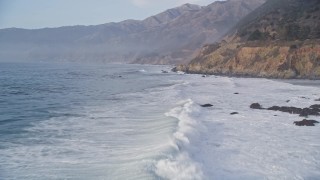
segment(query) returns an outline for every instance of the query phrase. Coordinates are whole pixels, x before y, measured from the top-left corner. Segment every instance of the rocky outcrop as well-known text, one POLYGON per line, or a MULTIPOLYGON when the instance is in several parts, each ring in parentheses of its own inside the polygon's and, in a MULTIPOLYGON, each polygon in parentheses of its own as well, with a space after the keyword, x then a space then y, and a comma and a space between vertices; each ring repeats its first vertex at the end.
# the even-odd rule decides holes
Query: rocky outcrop
POLYGON ((212 107, 214 105, 210 104, 204 104, 199 106, 203 107, 212 107))
POLYGON ((268 110, 269 110, 285 112, 292 114, 298 114, 303 117, 308 117, 310 115, 315 116, 319 116, 320 114, 320 109, 316 108, 315 108, 312 106, 311 106, 308 108, 300 108, 294 107, 280 106, 282 107, 277 106, 273 106, 267 109, 268 110))
MULTIPOLYGON (((284 112, 292 114, 300 114, 298 115, 303 117, 314 116, 319 116, 320 114, 320 104, 316 104, 312 105, 309 107, 305 108, 301 108, 284 106, 273 106, 268 108, 264 108, 258 103, 254 103, 250 105, 250 108, 253 109, 265 110, 276 111, 284 112)), ((305 119, 301 121, 295 121, 294 124, 298 126, 315 126, 315 123, 319 123, 318 121, 312 120, 307 120, 305 119)), ((231 115, 238 114, 235 112, 233 113, 231 113, 231 115)), ((273 115, 276 116, 278 115, 273 115)))
POLYGON ((250 108, 253 109, 263 109, 262 106, 258 103, 254 103, 250 105, 250 108))
POLYGON ((296 121, 293 123, 297 126, 315 126, 316 123, 320 123, 318 121, 312 120, 307 120, 305 119, 301 121, 296 121))
POLYGON ((273 106, 268 108, 264 108, 258 103, 254 103, 250 105, 251 110, 252 109, 257 109, 266 110, 279 111, 288 113, 293 114, 299 114, 299 115, 304 117, 313 116, 319 116, 320 114, 320 106, 319 104, 311 105, 310 107, 302 108, 293 107, 283 106, 273 106))
POLYGON ((240 76, 248 76, 274 78, 297 78, 320 79, 320 1, 316 0, 305 1, 295 0, 268 0, 267 2, 244 18, 220 43, 204 46, 196 58, 195 58, 187 65, 181 65, 176 69, 190 73, 195 73, 218 74, 240 76))

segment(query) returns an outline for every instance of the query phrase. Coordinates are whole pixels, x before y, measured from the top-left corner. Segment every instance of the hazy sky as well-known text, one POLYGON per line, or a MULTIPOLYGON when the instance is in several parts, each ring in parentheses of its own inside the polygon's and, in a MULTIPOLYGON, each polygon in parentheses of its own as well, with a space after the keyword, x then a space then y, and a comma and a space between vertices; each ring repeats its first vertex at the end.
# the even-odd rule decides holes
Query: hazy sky
POLYGON ((158 13, 164 10, 178 6, 186 3, 190 3, 202 5, 206 5, 211 3, 216 0, 0 0, 0 28, 17 27, 30 29, 48 27, 54 27, 70 25, 90 25, 101 24, 109 22, 116 22, 127 19, 143 19, 147 17, 158 13))

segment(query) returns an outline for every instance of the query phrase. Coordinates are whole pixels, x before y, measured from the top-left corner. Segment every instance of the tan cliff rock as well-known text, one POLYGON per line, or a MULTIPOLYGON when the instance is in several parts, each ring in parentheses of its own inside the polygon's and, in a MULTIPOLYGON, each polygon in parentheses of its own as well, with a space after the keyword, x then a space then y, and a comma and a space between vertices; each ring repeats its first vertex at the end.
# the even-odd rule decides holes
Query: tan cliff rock
POLYGON ((178 67, 178 69, 189 73, 214 74, 261 77, 274 78, 303 78, 318 79, 320 76, 320 45, 319 41, 310 41, 302 44, 297 47, 297 42, 287 42, 287 44, 269 44, 257 46, 249 46, 246 44, 236 43, 221 47, 212 53, 208 55, 197 57, 202 60, 195 58, 190 64, 185 66, 183 65, 178 67))
POLYGON ((178 66, 177 70, 181 70, 190 73, 197 73, 227 75, 276 78, 297 78, 320 79, 320 20, 320 1, 314 0, 305 1, 297 0, 268 0, 266 3, 243 19, 224 39, 221 43, 204 46, 196 58, 195 58, 187 65, 178 66))

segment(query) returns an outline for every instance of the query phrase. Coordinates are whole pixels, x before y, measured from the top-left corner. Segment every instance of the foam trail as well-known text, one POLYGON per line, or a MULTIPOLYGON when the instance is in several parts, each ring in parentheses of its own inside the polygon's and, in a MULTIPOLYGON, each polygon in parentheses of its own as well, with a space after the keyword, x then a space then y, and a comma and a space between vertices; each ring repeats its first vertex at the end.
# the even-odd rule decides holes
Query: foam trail
POLYGON ((191 144, 193 141, 199 137, 199 129, 203 129, 203 127, 196 117, 199 117, 200 110, 194 103, 191 99, 186 100, 188 101, 183 102, 179 107, 173 108, 170 112, 166 113, 167 116, 176 118, 179 120, 177 129, 172 138, 172 146, 175 152, 163 159, 159 160, 156 164, 156 168, 155 172, 159 177, 167 179, 178 180, 194 179, 195 180, 205 178, 202 169, 201 164, 192 159, 192 153, 194 149, 191 144))

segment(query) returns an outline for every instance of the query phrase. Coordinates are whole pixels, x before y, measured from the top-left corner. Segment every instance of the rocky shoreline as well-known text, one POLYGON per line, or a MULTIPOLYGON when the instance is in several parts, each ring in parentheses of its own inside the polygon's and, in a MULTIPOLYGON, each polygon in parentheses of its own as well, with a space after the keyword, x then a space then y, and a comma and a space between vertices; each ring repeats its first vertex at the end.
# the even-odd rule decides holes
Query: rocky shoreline
POLYGON ((215 72, 209 71, 206 69, 200 69, 196 71, 197 70, 191 70, 188 65, 179 65, 170 70, 173 72, 182 72, 188 74, 195 74, 204 75, 206 76, 211 75, 224 77, 228 77, 247 78, 261 78, 279 80, 320 80, 320 76, 287 76, 289 77, 273 75, 262 74, 264 75, 258 74, 242 73, 222 72, 215 72))
MULTIPOLYGON (((314 104, 308 107, 302 108, 295 107, 291 106, 272 106, 268 108, 264 108, 261 104, 257 103, 252 103, 250 106, 251 109, 259 110, 278 111, 291 114, 296 114, 300 116, 301 117, 307 118, 310 116, 320 116, 320 104, 314 104)), ((295 124, 297 126, 314 126, 319 123, 319 121, 313 120, 304 119, 300 121, 294 121, 293 124, 295 124)), ((210 108, 215 106, 209 103, 208 103, 206 104, 201 104, 199 105, 203 108, 210 108)), ((231 112, 230 115, 237 115, 240 113, 236 112, 231 112)), ((288 103, 291 101, 289 100, 285 101, 288 103)), ((318 101, 320 99, 315 99, 315 101, 318 101)), ((236 94, 240 94, 238 93, 233 93, 236 94)), ((301 97, 304 98, 306 97, 301 97)), ((276 116, 278 115, 273 115, 276 116)))
MULTIPOLYGON (((186 74, 196 74, 206 76, 210 76, 210 75, 214 76, 227 77, 244 78, 262 78, 274 80, 305 80, 320 81, 320 77, 315 78, 307 77, 295 77, 285 78, 273 76, 258 76, 247 74, 228 73, 227 74, 221 73, 208 73, 200 71, 198 72, 182 71, 178 70, 186 74)), ((320 84, 319 85, 320 87, 320 84)))
MULTIPOLYGON (((306 118, 309 116, 320 116, 320 104, 315 104, 305 108, 301 108, 285 106, 273 106, 268 108, 264 108, 258 103, 254 103, 250 105, 251 110, 252 109, 267 110, 284 112, 292 114, 297 114, 301 117, 305 117, 306 118)), ((298 126, 315 126, 316 123, 320 123, 319 122, 315 120, 310 120, 304 119, 301 121, 294 121, 294 124, 298 126)))

